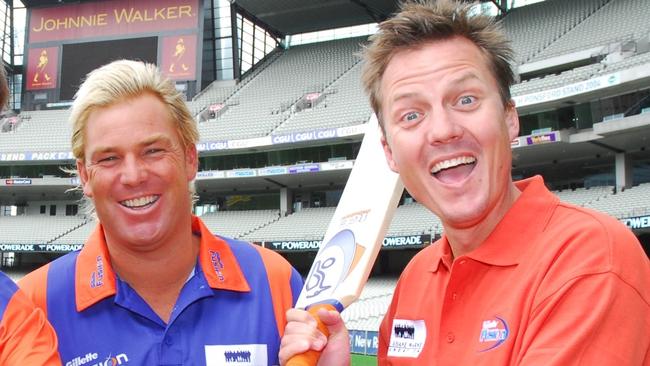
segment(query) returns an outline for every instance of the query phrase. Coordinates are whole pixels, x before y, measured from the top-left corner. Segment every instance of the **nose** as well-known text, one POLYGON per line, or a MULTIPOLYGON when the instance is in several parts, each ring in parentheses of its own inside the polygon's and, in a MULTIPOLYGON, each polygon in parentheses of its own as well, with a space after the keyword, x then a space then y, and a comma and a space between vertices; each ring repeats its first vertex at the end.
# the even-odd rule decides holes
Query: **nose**
POLYGON ((426 132, 429 143, 434 145, 450 143, 462 137, 463 129, 457 120, 457 116, 451 111, 445 108, 440 108, 431 112, 428 118, 427 130, 426 132))
POLYGON ((142 162, 137 158, 129 155, 124 158, 122 165, 120 178, 120 182, 125 185, 136 186, 143 182, 146 178, 147 173, 146 168, 142 162))

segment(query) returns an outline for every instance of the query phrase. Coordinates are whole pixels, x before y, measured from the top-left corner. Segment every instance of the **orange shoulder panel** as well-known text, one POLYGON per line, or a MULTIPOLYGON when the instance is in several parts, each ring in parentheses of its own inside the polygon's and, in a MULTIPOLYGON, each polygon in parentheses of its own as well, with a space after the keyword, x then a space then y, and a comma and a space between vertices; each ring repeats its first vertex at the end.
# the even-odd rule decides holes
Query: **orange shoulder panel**
POLYGON ((31 272, 18 281, 18 285, 36 307, 40 308, 45 316, 47 317, 47 283, 49 268, 49 263, 31 272))
POLYGON ((293 300, 290 283, 292 272, 292 268, 281 255, 268 249, 266 249, 257 245, 253 245, 259 253, 264 263, 267 274, 277 326, 279 336, 282 337, 286 323, 286 311, 293 307, 293 300))

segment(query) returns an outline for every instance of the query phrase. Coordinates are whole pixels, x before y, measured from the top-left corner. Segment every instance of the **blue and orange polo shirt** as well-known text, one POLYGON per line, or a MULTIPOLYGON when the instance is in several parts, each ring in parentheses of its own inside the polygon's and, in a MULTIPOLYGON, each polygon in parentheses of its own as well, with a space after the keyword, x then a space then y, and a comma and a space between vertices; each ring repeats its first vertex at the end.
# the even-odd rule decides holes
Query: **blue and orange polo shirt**
POLYGON ((118 277, 112 269, 101 223, 95 230, 81 251, 70 253, 29 274, 19 284, 46 313, 58 335, 61 358, 66 366, 90 366, 108 361, 113 365, 277 365, 280 340, 286 323, 285 312, 294 305, 302 286, 302 279, 295 269, 277 253, 248 243, 214 236, 197 216, 192 218, 192 230, 200 239, 200 251, 194 273, 184 285, 166 325, 129 285, 118 277))

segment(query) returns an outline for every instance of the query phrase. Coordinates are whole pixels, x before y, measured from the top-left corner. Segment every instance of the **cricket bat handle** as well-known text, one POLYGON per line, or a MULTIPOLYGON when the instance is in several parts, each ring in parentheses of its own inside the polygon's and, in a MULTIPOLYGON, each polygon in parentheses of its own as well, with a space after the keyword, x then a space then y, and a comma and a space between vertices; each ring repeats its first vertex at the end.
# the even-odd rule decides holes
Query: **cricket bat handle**
MULTIPOLYGON (((309 350, 304 353, 296 355, 289 359, 286 366, 316 366, 321 355, 321 351, 309 350)), ((329 304, 319 304, 312 306, 307 310, 317 322, 317 326, 320 331, 327 337, 329 336, 329 332, 326 325, 321 321, 317 314, 319 309, 336 310, 334 306, 329 304)))

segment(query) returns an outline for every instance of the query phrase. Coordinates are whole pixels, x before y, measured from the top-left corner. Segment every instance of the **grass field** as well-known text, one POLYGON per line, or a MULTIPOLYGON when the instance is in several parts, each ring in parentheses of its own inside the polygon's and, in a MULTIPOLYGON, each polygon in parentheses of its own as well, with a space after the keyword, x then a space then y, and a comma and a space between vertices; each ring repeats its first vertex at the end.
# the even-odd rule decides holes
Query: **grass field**
POLYGON ((351 356, 351 366, 375 366, 377 365, 377 361, 375 356, 369 356, 353 354, 351 356))

